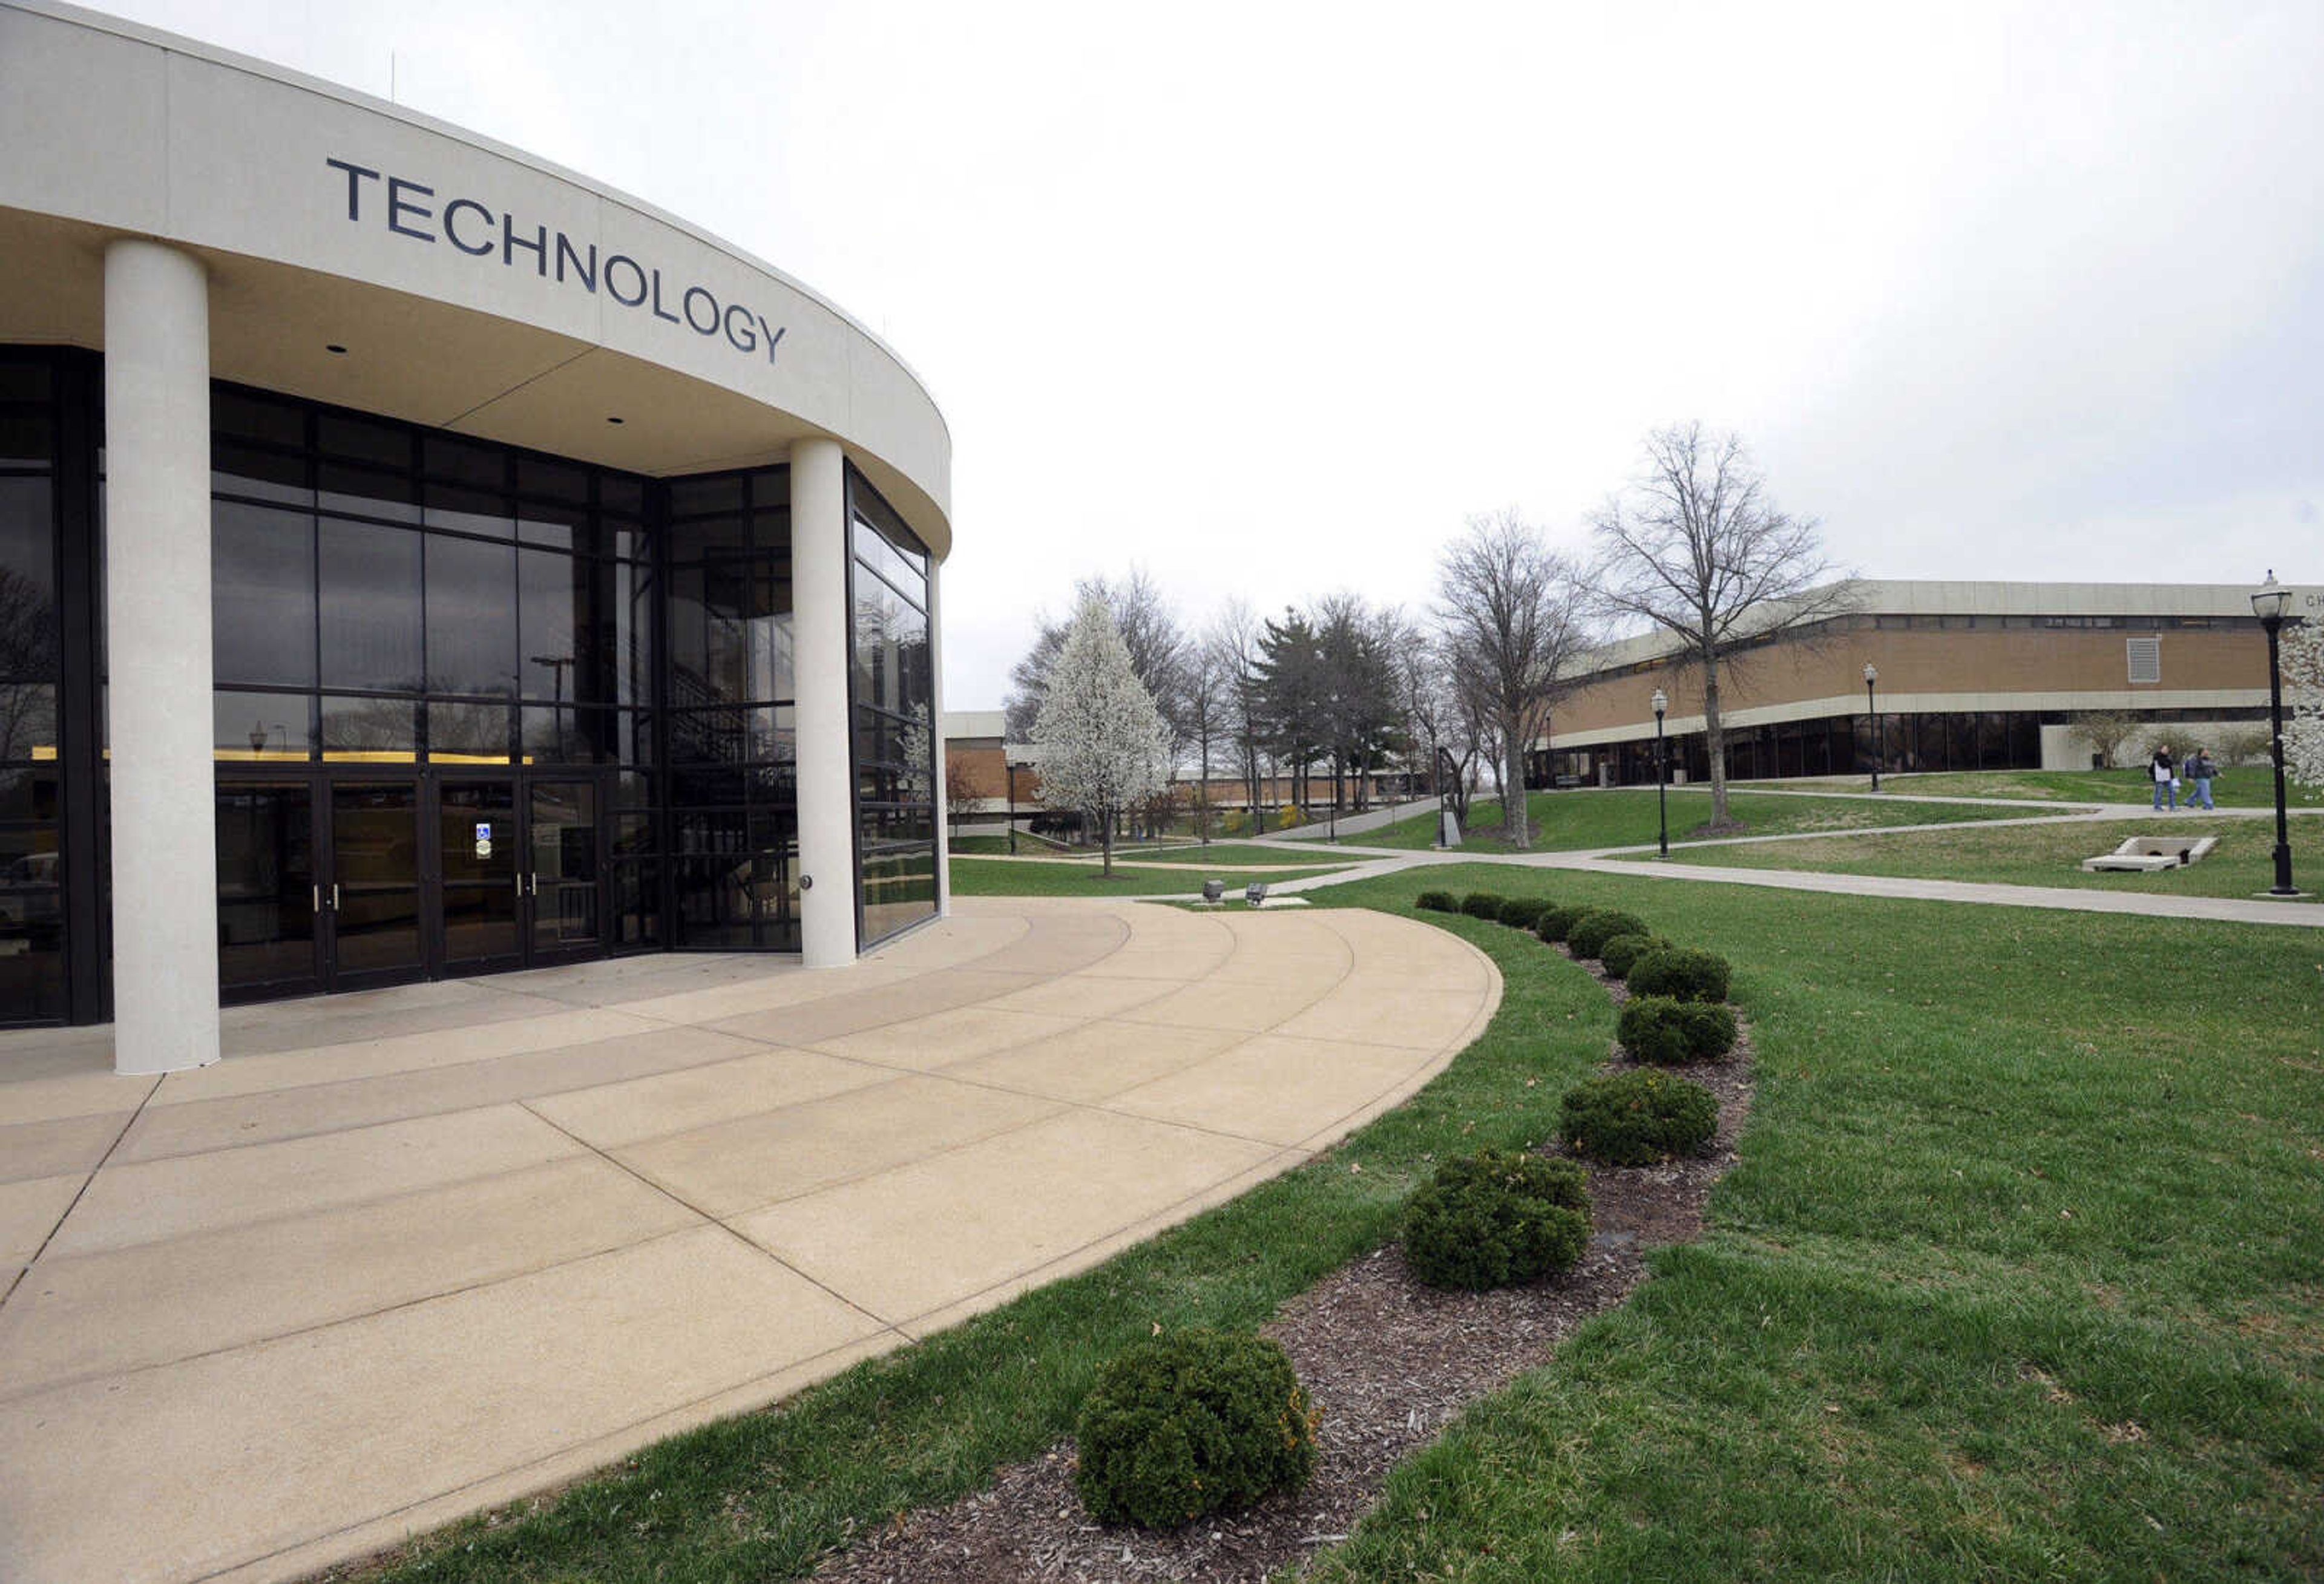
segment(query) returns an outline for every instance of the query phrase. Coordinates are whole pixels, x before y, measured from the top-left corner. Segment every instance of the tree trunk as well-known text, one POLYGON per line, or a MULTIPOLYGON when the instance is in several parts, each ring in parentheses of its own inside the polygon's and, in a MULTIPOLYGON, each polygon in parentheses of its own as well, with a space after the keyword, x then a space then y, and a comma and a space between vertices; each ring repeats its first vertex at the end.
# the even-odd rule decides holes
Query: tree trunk
POLYGON ((1114 816, 1111 810, 1106 810, 1101 815, 1102 861, 1102 876, 1111 879, 1114 833, 1114 816))
POLYGON ((1504 796, 1504 832, 1506 843, 1514 849, 1524 850, 1529 847, 1529 840, 1525 775, 1526 744, 1520 723, 1513 719, 1504 721, 1504 755, 1507 766, 1504 796))
POLYGON ((1702 654, 1705 738, 1713 802, 1712 825, 1716 827, 1729 824, 1727 774, 1723 748, 1723 730, 1720 714, 1717 652, 1706 646, 1702 654))

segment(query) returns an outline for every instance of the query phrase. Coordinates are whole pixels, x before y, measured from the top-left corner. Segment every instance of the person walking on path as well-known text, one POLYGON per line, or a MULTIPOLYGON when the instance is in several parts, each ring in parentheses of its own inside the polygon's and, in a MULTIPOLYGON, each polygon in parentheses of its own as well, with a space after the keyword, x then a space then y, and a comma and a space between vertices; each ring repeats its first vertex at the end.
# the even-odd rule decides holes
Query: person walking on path
POLYGON ((2207 810, 2215 810, 2212 784, 2217 773, 2216 764, 2205 748, 2199 746, 2185 762, 2184 769, 2189 786, 2189 806, 2190 809, 2200 805, 2207 810))
POLYGON ((2164 809, 2167 797, 2172 812, 2176 810, 2177 772, 2169 744, 2158 745, 2150 760, 2150 774, 2153 786, 2152 808, 2157 812, 2164 809))

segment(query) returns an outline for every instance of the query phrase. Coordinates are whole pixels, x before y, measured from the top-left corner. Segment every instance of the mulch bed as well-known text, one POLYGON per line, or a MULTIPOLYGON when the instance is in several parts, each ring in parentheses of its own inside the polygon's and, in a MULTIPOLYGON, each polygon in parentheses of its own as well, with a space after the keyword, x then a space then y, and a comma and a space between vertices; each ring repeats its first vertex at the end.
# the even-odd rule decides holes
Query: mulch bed
MULTIPOLYGON (((1201 1579, 1212 1584, 1253 1584, 1348 1534, 1400 1459, 1434 1438, 1468 1405, 1546 1361, 1559 1342, 1587 1319, 1621 1302, 1645 1275, 1644 1250, 1698 1236, 1709 1191, 1729 1166, 1752 1095, 1752 1050, 1748 1027, 1726 1062, 1674 1070, 1709 1086, 1720 1101, 1720 1129, 1710 1155, 1648 1168, 1590 1167, 1595 1235, 1574 1270, 1522 1287, 1477 1294, 1437 1292, 1410 1275, 1400 1244, 1391 1244, 1335 1273, 1290 1302, 1265 1332, 1281 1342, 1323 1414, 1315 1473, 1303 1488, 1168 1534, 1094 1523, 1074 1491, 1074 1452, 1068 1439, 1035 1460, 1003 1469, 991 1487, 945 1506, 906 1515, 831 1559, 814 1577, 825 1584, 1090 1584, 1116 1580, 1201 1579)), ((1618 1004, 1627 990, 1585 961, 1618 1004)), ((1614 1046, 1609 1069, 1628 1065, 1614 1046)))

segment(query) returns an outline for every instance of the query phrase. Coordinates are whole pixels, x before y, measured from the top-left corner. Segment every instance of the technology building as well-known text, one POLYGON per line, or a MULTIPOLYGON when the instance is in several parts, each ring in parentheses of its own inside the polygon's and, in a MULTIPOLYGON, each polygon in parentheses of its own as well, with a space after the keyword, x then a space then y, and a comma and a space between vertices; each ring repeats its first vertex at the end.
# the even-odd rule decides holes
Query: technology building
MULTIPOLYGON (((2265 721, 2269 696, 2265 638, 2249 603, 2259 579, 2247 585, 2005 583, 1853 580, 1840 588, 1832 616, 1743 642, 1720 668, 1727 776, 1736 779, 1863 773, 1877 763, 1885 772, 2090 767, 2092 751, 2072 725, 2083 712, 2124 712, 2186 746, 2206 740, 2216 751, 2227 735, 2265 721)), ((1596 785, 1655 781, 1654 693, 1665 693, 1672 772, 1677 779, 1708 779, 1700 675, 1666 635, 1649 634, 1597 649, 1584 659, 1534 771, 1596 785)), ((2294 615, 2324 619, 2324 588, 2296 589, 2294 615)))
POLYGON ((934 758, 939 565, 949 549, 949 435, 926 389, 877 338, 795 281, 671 217, 566 170, 385 103, 204 46, 42 0, 0 0, 0 1023, 115 1023, 118 1069, 159 1072, 216 1059, 219 1005, 664 950, 765 951, 831 965, 939 910, 944 819, 934 758))

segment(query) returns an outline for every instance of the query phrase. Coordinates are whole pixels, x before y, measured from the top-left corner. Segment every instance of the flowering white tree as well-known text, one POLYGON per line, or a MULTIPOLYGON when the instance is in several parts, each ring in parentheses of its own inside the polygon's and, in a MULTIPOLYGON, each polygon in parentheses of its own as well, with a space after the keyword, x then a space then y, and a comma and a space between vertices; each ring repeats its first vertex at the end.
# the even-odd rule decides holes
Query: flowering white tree
POLYGON ((1040 773, 1044 803, 1078 810, 1097 821, 1102 837, 1105 875, 1111 875, 1113 827, 1118 815, 1151 797, 1167 783, 1170 761, 1169 735, 1153 695, 1134 671, 1129 649, 1103 601, 1085 596, 1055 659, 1033 730, 1033 741, 1041 747, 1040 773))
POLYGON ((2287 718, 2283 728, 2286 774, 2310 787, 2324 788, 2324 620, 2310 619, 2286 625, 2280 640, 2280 652, 2287 718))

